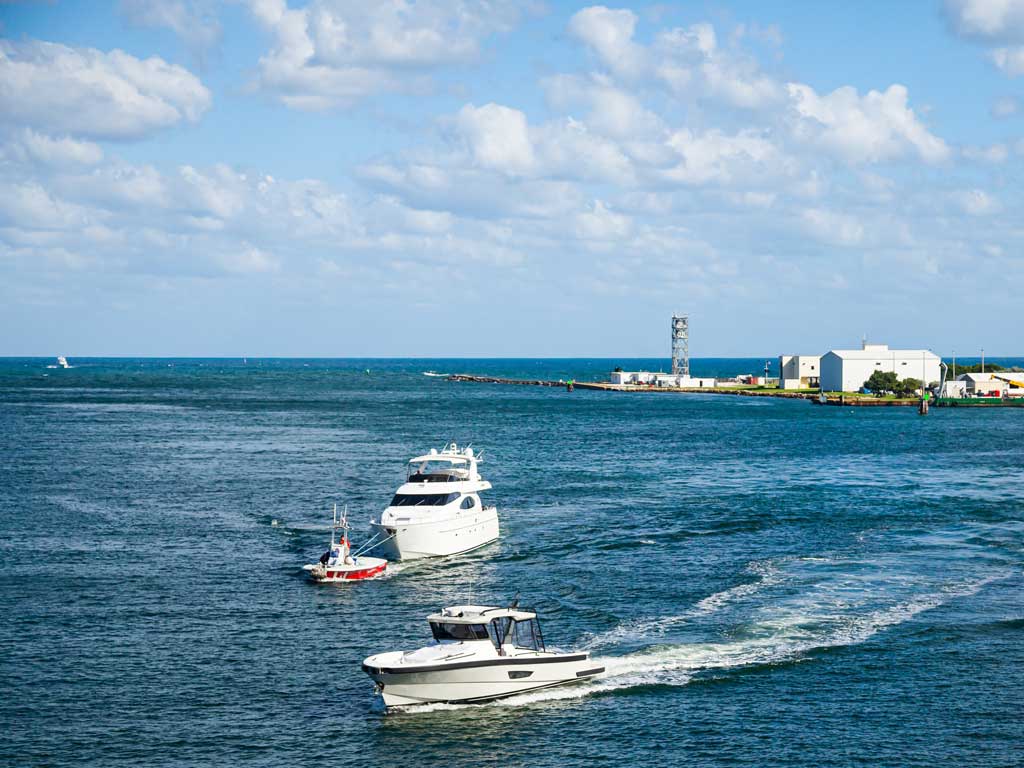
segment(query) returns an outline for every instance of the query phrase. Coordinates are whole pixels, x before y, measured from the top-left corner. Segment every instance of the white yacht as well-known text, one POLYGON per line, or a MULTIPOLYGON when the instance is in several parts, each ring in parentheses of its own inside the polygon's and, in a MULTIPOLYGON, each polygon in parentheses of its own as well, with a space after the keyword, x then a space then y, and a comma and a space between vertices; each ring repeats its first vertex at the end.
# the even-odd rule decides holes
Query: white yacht
POLYGON ((428 618, 435 642, 418 650, 386 652, 367 657, 361 667, 374 680, 388 710, 430 703, 479 703, 530 691, 579 681, 603 673, 605 669, 592 663, 588 652, 556 652, 546 650, 537 615, 533 610, 521 609, 514 603, 506 608, 469 605, 449 607, 428 618))
POLYGON ((477 465, 482 459, 471 447, 461 448, 454 442, 447 445, 440 451, 433 449, 427 454, 410 459, 406 482, 399 487, 390 504, 376 520, 371 520, 374 548, 390 560, 404 560, 460 554, 478 548, 496 540, 500 534, 496 507, 484 505, 479 493, 491 489, 491 484, 480 476, 477 465))

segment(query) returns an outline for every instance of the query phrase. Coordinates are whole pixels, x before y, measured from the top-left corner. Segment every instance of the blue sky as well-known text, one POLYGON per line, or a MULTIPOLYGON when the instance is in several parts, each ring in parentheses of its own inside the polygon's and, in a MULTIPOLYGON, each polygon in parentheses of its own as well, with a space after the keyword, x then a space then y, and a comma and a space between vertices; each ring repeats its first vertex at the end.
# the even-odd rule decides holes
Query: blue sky
POLYGON ((814 353, 871 340, 950 353, 1021 354, 1024 322, 1024 222, 1020 179, 1024 160, 1024 0, 936 0, 898 3, 708 2, 634 4, 441 2, 126 0, 110 3, 0 3, 0 354, 273 356, 663 356, 671 312, 689 312, 695 357, 814 353))

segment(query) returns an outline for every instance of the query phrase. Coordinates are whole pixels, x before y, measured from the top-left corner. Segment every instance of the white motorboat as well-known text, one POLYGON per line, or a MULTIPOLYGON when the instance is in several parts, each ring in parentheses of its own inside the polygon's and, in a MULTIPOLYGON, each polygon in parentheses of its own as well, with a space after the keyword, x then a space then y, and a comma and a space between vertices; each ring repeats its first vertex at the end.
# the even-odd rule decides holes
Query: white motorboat
POLYGON ((328 583, 370 579, 385 574, 387 566, 387 560, 379 558, 362 556, 358 551, 353 555, 348 534, 347 507, 340 517, 335 504, 330 547, 320 558, 317 563, 303 566, 304 570, 308 572, 311 580, 318 583, 328 583), (341 530, 340 539, 335 544, 335 532, 341 530))
POLYGON ((471 447, 461 448, 454 441, 439 451, 432 449, 428 454, 411 459, 408 466, 407 480, 398 489, 390 504, 377 520, 371 520, 374 546, 389 559, 404 560, 460 554, 485 545, 499 538, 499 524, 496 507, 484 505, 479 494, 493 486, 478 473, 478 464, 482 459, 471 447))
POLYGON ((480 703, 539 689, 581 681, 604 672, 604 668, 593 663, 588 652, 558 652, 546 650, 537 615, 534 611, 520 608, 514 603, 507 608, 467 605, 450 607, 428 617, 435 643, 417 650, 386 652, 367 657, 361 667, 374 680, 388 710, 399 709, 430 703, 480 703))
POLYGON ((57 368, 67 369, 72 367, 64 356, 58 356, 56 364, 45 366, 49 369, 59 369, 57 368))

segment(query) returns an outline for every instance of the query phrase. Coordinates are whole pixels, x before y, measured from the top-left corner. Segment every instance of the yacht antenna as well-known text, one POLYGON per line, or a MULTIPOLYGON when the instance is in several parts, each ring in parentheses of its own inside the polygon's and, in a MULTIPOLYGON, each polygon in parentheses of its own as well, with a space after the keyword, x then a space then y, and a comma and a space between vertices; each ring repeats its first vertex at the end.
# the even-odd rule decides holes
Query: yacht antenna
POLYGON ((338 504, 334 503, 333 508, 333 513, 331 533, 331 548, 333 549, 335 543, 334 539, 337 526, 337 505, 338 504))
POLYGON ((519 604, 520 595, 520 591, 517 591, 514 598, 507 608, 512 609, 517 609, 519 604))

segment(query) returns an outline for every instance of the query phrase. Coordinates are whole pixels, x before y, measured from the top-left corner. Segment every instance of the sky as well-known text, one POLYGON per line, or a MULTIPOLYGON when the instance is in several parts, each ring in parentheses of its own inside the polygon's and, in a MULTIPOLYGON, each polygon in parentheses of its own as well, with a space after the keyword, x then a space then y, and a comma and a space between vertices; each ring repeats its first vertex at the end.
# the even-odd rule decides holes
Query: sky
POLYGON ((122 0, 111 2, 0 3, 0 356, 666 357, 672 312, 689 314, 693 357, 811 354, 873 342, 966 355, 1024 355, 1024 0, 980 0, 683 2, 599 5, 566 2, 278 0, 122 0))

